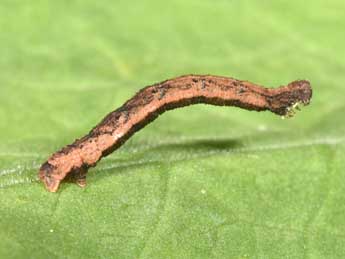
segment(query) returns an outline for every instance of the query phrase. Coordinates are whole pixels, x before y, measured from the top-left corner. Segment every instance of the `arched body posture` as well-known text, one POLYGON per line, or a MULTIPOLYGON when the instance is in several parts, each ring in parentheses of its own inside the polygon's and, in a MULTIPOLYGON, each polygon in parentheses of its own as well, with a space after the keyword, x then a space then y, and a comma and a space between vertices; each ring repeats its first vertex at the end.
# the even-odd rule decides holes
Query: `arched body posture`
POLYGON ((274 89, 267 88, 248 82, 225 77, 206 75, 187 75, 172 79, 143 88, 120 108, 110 113, 95 127, 85 136, 52 155, 40 168, 39 177, 44 183, 48 191, 56 192, 60 183, 67 175, 73 178, 81 186, 86 186, 86 173, 89 167, 94 167, 101 158, 108 155, 118 148, 130 137, 165 111, 194 104, 201 103, 223 106, 235 106, 249 110, 262 111, 268 110, 278 115, 290 117, 294 112, 293 108, 298 108, 298 104, 309 104, 312 94, 312 90, 309 82, 304 80, 293 82, 287 85, 274 89))

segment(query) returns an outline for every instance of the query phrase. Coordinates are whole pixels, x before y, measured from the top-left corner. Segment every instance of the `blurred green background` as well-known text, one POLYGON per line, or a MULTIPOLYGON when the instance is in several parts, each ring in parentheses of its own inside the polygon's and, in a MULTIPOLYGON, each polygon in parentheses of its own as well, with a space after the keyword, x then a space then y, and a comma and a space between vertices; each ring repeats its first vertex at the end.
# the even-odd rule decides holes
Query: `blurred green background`
POLYGON ((194 0, 150 1, 57 1, 1 0, 0 8, 0 258, 345 258, 345 196, 344 192, 345 144, 344 139, 345 2, 341 0, 321 1, 274 0, 256 1, 239 0, 199 1, 194 0), (167 113, 136 135, 125 145, 89 172, 87 188, 81 189, 74 184, 64 183, 57 194, 47 193, 37 178, 37 168, 51 153, 86 133, 108 112, 118 107, 144 86, 183 74, 192 73, 230 76, 272 87, 286 84, 295 79, 309 79, 314 89, 313 103, 291 120, 283 120, 269 113, 248 112, 237 108, 197 105, 167 113))

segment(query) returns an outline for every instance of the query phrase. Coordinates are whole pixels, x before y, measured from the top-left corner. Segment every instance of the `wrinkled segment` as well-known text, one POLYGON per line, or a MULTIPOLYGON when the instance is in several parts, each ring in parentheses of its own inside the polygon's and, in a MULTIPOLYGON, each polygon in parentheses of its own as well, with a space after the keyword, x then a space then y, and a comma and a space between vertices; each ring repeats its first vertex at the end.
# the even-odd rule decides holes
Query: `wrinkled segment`
POLYGON ((137 94, 118 109, 110 113, 84 137, 65 147, 51 156, 40 168, 39 176, 44 183, 48 191, 55 192, 63 179, 69 174, 81 187, 86 185, 85 179, 88 168, 95 166, 100 159, 108 155, 118 148, 130 137, 136 132, 152 121, 165 111, 198 103, 202 103, 220 106, 236 106, 247 110, 260 111, 268 110, 276 114, 287 117, 291 117, 300 104, 308 105, 312 95, 310 83, 304 80, 294 82, 276 89, 270 89, 248 82, 225 77, 206 75, 187 75, 165 81, 142 89, 137 94))

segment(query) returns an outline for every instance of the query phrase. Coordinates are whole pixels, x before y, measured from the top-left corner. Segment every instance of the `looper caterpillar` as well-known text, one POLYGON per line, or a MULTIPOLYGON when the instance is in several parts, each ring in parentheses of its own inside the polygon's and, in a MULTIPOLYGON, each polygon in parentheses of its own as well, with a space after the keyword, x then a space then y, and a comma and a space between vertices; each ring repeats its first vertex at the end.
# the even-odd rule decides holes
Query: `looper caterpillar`
POLYGON ((289 117, 293 116, 299 104, 308 105, 312 96, 312 90, 309 82, 305 80, 294 81, 287 85, 276 88, 265 88, 256 84, 227 77, 207 75, 185 75, 148 86, 142 89, 122 106, 109 114, 85 136, 55 153, 42 165, 39 171, 39 176, 45 185, 48 191, 56 192, 60 183, 67 175, 71 177, 83 188, 86 184, 86 175, 88 168, 95 166, 100 159, 108 155, 121 146, 130 137, 165 111, 198 103, 202 103, 220 106, 236 106, 247 110, 262 111, 268 110, 280 116, 289 117))

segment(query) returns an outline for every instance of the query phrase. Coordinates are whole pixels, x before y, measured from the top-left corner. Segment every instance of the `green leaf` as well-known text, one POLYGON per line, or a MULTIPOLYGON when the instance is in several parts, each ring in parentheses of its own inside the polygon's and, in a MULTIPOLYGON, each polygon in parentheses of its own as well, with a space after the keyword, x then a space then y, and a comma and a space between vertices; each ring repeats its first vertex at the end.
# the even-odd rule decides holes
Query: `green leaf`
POLYGON ((343 30, 345 26, 344 1, 337 0, 326 3, 320 0, 312 1, 139 1, 135 3, 124 1, 35 1, 3 0, 0 9, 0 70, 0 258, 308 258, 345 258, 345 204, 345 160, 344 79, 345 58, 343 30), (313 102, 293 119, 283 120, 270 113, 248 112, 237 108, 197 105, 166 113, 137 134, 122 147, 89 172, 87 188, 82 189, 73 184, 63 183, 57 193, 48 193, 37 179, 38 168, 51 153, 86 133, 106 114, 120 105, 142 87, 171 77, 191 73, 226 75, 274 87, 285 84, 295 79, 310 79, 314 92, 313 102))

